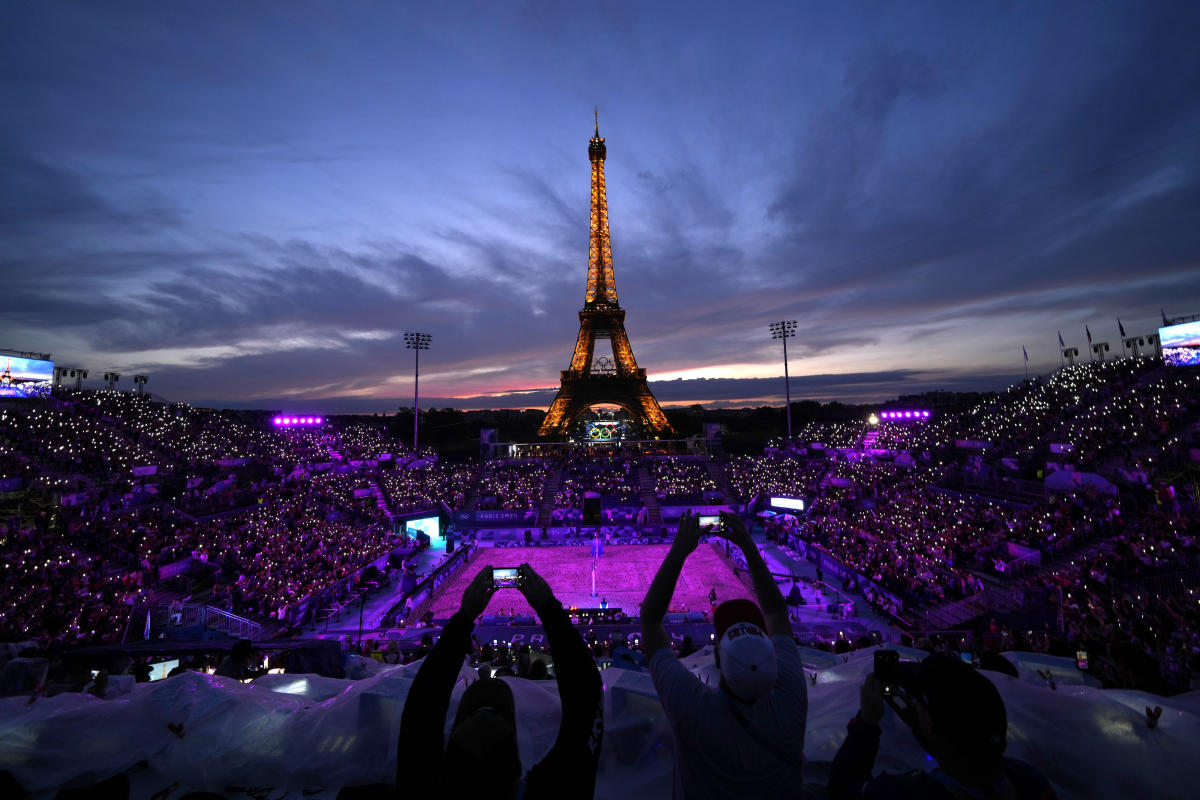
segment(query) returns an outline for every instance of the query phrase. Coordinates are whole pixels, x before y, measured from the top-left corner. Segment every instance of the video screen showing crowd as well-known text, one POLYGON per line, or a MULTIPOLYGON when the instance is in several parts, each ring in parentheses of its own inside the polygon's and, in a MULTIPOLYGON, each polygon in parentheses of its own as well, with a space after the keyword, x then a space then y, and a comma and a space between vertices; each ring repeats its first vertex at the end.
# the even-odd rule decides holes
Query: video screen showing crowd
MULTIPOLYGON (((55 389, 44 396, 6 398, 0 406, 0 488, 5 518, 0 553, 0 704, 61 695, 137 699, 137 686, 213 673, 262 681, 279 671, 277 648, 303 642, 363 608, 387 605, 386 623, 340 643, 343 653, 379 669, 413 670, 403 709, 394 786, 421 778, 434 791, 559 796, 592 796, 606 780, 605 748, 627 747, 630 728, 606 726, 604 693, 621 670, 644 677, 661 707, 673 741, 672 792, 679 797, 797 797, 818 782, 831 797, 1051 797, 1066 778, 1006 751, 1009 710, 995 686, 1014 675, 1046 686, 1067 681, 1063 662, 1092 687, 1144 692, 1147 731, 1157 727, 1154 707, 1200 688, 1200 372, 1148 357, 1073 365, 1017 384, 968 408, 919 418, 812 424, 754 454, 734 455, 710 444, 685 453, 571 447, 511 459, 451 460, 429 448, 411 453, 381 419, 324 419, 321 424, 282 426, 271 415, 198 409, 132 392, 55 389), (817 709, 809 701, 824 672, 863 651, 870 663, 820 765, 805 764, 817 709), (189 608, 242 625, 256 644, 231 652, 235 634, 167 657, 130 646, 158 641, 189 608), (555 685, 561 725, 534 753, 521 726, 523 695, 514 680, 555 685), (875 755, 902 734, 936 760, 936 769, 880 773, 875 755), (592 616, 585 612, 587 565, 618 556, 626 597, 596 596, 592 616), (712 557, 736 587, 716 596, 694 569, 712 557), (573 566, 543 573, 546 554, 576 544, 573 566), (602 599, 627 623, 616 639, 599 613, 602 599), (480 633, 525 626, 545 633, 519 641, 480 633), (106 652, 104 669, 76 654, 106 652), (798 506, 774 505, 771 498, 804 498, 798 506), (513 517, 521 528, 487 523, 513 517), (477 678, 461 682, 464 663, 477 678)), ((604 423, 586 434, 606 448, 622 440, 617 426, 604 423)))

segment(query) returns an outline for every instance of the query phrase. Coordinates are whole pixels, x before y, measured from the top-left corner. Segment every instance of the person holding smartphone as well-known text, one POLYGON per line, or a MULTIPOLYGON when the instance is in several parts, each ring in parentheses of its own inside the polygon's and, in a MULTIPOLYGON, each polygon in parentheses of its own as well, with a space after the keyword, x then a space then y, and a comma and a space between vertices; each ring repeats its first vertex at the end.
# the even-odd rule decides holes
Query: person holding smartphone
POLYGON ((1056 796, 1049 782, 1030 764, 1003 756, 1007 741, 1007 718, 1003 700, 992 682, 979 670, 949 652, 934 653, 919 663, 901 663, 895 650, 876 650, 874 671, 867 675, 860 690, 860 710, 847 726, 847 736, 831 765, 828 787, 831 800, 874 798, 882 800, 1001 800, 1050 800, 1056 796), (882 733, 880 725, 888 705, 909 726, 919 743, 939 764, 933 771, 871 776, 882 733))
POLYGON ((807 684, 790 624, 786 603, 741 518, 725 511, 713 533, 723 537, 744 553, 758 603, 740 597, 717 605, 713 615, 716 645, 715 660, 721 676, 718 686, 707 685, 680 663, 673 653, 663 620, 686 558, 696 549, 702 532, 699 517, 685 511, 674 540, 641 606, 642 633, 652 678, 675 738, 674 798, 798 798, 803 796, 803 747, 807 717, 807 684))
POLYGON ((603 730, 601 677, 588 649, 546 581, 525 563, 515 571, 484 566, 464 591, 460 608, 451 618, 415 676, 403 709, 398 747, 396 788, 404 787, 405 797, 515 797, 524 783, 523 799, 593 796, 603 730), (474 622, 484 612, 493 594, 501 588, 519 590, 535 611, 544 628, 551 651, 562 710, 558 737, 547 755, 523 775, 518 745, 514 695, 504 679, 493 677, 474 681, 461 696, 448 742, 443 735, 451 695, 466 657, 471 653, 474 622))

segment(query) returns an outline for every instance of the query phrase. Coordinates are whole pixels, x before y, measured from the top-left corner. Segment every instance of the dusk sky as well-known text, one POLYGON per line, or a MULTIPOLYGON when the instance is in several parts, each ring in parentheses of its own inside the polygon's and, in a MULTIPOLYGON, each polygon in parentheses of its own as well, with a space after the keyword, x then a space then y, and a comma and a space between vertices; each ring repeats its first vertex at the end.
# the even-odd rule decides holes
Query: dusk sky
POLYGON ((1200 314, 1200 2, 1127 3, 459 3, 5 2, 0 43, 0 347, 49 352, 60 365, 89 367, 94 386, 105 369, 148 374, 155 395, 196 404, 319 412, 392 410, 412 402, 412 354, 402 348, 404 330, 431 332, 433 348, 422 355, 421 406, 547 406, 572 353, 586 281, 592 107, 608 145, 608 193, 615 278, 633 350, 663 404, 782 402, 782 351, 766 329, 771 320, 798 320, 789 348, 794 399, 878 400, 925 389, 999 389, 1023 376, 1022 345, 1035 373, 1058 367, 1057 334, 1085 350, 1085 325, 1119 355, 1118 316, 1130 334, 1154 332, 1161 317, 1200 314))

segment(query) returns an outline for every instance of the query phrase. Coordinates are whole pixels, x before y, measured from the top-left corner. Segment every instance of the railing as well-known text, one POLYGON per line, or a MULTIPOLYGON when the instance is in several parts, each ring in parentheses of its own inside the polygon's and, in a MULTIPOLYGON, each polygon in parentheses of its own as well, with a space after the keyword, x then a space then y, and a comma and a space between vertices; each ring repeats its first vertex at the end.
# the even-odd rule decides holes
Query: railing
POLYGON ((205 605, 172 603, 160 605, 153 613, 152 620, 156 625, 163 627, 187 627, 199 625, 206 629, 219 631, 237 638, 260 639, 262 634, 261 624, 221 609, 205 605))
POLYGON ((965 620, 977 616, 988 609, 984 601, 989 592, 983 591, 957 601, 930 609, 924 616, 926 620, 933 618, 944 620, 948 619, 955 620, 949 624, 956 624, 960 619, 965 620), (966 616, 959 617, 959 612, 968 611, 966 616))
POLYGON ((389 626, 398 622, 407 603, 413 614, 425 602, 431 598, 435 588, 465 564, 475 549, 472 545, 464 545, 438 566, 409 592, 402 595, 388 610, 383 616, 383 626, 389 626))

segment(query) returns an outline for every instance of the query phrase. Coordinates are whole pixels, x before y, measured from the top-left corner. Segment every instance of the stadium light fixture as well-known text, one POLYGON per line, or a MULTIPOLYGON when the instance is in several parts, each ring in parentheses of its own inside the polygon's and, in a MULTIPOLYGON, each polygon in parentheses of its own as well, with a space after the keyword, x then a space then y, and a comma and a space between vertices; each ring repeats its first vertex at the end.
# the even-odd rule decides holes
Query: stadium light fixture
POLYGON ((786 340, 795 336, 797 320, 785 320, 777 322, 770 323, 769 328, 772 338, 782 340, 785 372, 785 395, 787 406, 786 410, 787 430, 787 437, 790 442, 792 438, 792 429, 790 399, 790 379, 788 369, 788 364, 786 340))
POLYGON ((418 451, 419 398, 419 354, 421 350, 429 350, 432 338, 430 334, 419 332, 404 332, 405 349, 414 350, 414 412, 413 435, 413 452, 415 456, 418 451))

